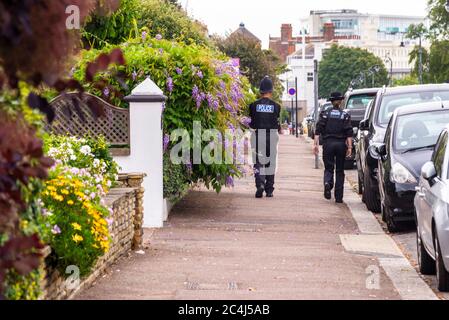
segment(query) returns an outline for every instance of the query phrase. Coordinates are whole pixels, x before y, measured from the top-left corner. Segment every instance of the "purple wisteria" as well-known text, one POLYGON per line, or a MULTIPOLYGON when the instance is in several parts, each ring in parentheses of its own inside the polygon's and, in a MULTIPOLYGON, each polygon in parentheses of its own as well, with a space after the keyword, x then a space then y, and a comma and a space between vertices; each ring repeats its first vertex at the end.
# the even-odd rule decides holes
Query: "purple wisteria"
POLYGON ((176 72, 178 75, 182 75, 183 72, 181 68, 177 67, 176 68, 176 72))
POLYGON ((156 40, 162 40, 162 38, 163 38, 161 34, 158 34, 155 36, 156 40))
POLYGON ((197 108, 200 108, 201 106, 201 104, 205 97, 205 94, 201 92, 200 91, 197 85, 195 85, 192 90, 192 98, 195 100, 197 108))
POLYGON ((170 92, 168 93, 172 93, 174 88, 173 79, 170 77, 168 77, 167 80, 167 90, 170 92))
POLYGON ((234 187, 234 181, 233 177, 229 176, 226 177, 226 181, 225 183, 226 187, 234 187))
POLYGON ((163 148, 164 152, 166 152, 168 148, 170 141, 170 136, 167 134, 165 134, 163 138, 163 148))

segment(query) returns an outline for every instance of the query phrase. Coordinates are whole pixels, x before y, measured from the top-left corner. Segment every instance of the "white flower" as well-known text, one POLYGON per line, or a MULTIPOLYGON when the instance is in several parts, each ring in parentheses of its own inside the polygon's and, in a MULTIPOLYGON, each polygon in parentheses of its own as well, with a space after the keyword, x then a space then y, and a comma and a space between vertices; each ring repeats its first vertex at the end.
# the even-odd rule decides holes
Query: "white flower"
POLYGON ((89 155, 91 153, 91 149, 90 146, 86 145, 85 145, 80 148, 80 152, 85 155, 89 155))
POLYGON ((100 164, 100 160, 98 159, 94 159, 93 164, 94 167, 98 167, 100 164))
POLYGON ((107 183, 106 183, 108 187, 111 187, 112 184, 110 180, 108 180, 107 183))
POLYGON ((53 156, 59 151, 55 148, 50 148, 48 152, 49 157, 50 156, 53 156))
POLYGON ((70 158, 70 160, 74 161, 78 158, 74 155, 71 155, 70 158))

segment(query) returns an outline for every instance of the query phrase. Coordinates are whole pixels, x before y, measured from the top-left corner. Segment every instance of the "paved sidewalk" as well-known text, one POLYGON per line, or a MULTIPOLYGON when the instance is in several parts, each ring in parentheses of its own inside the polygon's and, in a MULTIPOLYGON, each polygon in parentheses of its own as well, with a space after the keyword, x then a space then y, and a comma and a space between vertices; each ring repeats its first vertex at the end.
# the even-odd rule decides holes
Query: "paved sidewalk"
MULTIPOLYGON (((198 190, 192 192, 176 206, 165 228, 155 231, 149 241, 149 246, 144 255, 133 254, 131 258, 123 260, 113 267, 113 272, 103 278, 93 287, 80 294, 77 299, 400 299, 400 296, 375 257, 346 252, 341 243, 341 235, 355 235, 360 232, 347 206, 325 201, 322 196, 322 171, 313 169, 314 162, 310 145, 303 138, 297 139, 291 136, 282 136, 279 149, 279 168, 275 198, 254 199, 253 177, 238 181, 234 189, 228 189, 218 195, 212 191, 198 190), (368 271, 380 269, 379 291, 367 289, 368 271)), ((152 207, 146 204, 147 211, 152 207)))

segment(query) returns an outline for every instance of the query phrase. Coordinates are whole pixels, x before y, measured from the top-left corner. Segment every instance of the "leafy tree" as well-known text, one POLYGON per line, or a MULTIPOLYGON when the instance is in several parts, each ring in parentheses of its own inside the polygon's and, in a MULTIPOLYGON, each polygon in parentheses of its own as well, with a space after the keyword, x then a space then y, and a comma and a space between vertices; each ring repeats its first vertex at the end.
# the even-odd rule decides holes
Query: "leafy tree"
POLYGON ((414 85, 419 84, 419 81, 416 75, 409 75, 405 77, 400 79, 393 79, 393 85, 394 87, 399 86, 414 85))
MULTIPOLYGON (((374 74, 374 86, 382 86, 388 84, 389 78, 388 73, 381 59, 366 50, 358 48, 352 48, 334 45, 323 53, 323 58, 319 67, 319 96, 324 98, 329 96, 331 92, 337 91, 344 92, 348 89, 352 81, 362 75, 367 74, 370 69, 376 66, 379 66, 379 71, 374 74)), ((372 79, 370 77, 353 88, 372 87, 372 79)))
POLYGON ((271 50, 263 50, 259 42, 254 39, 249 39, 241 35, 235 35, 235 34, 226 38, 222 38, 217 36, 214 37, 214 42, 219 49, 227 55, 231 57, 240 59, 241 72, 246 75, 254 89, 257 93, 259 87, 260 81, 267 75, 273 80, 275 88, 274 96, 276 100, 282 95, 283 87, 281 82, 278 76, 286 71, 286 65, 282 63, 281 59, 271 50))
POLYGON ((182 41, 188 44, 208 44, 207 32, 207 28, 198 22, 191 19, 176 1, 166 0, 121 0, 120 8, 111 15, 107 16, 99 14, 93 15, 89 21, 85 26, 83 32, 83 38, 84 42, 87 47, 101 48, 108 44, 119 44, 135 37, 140 30, 144 30, 147 37, 154 37, 160 34, 164 39, 182 41))
MULTIPOLYGON (((440 83, 449 81, 449 40, 435 40, 432 44, 429 51, 424 48, 422 50, 423 78, 423 83, 440 83)), ((412 75, 416 77, 419 71, 419 60, 418 56, 419 54, 419 50, 417 46, 410 54, 410 61, 416 63, 412 71, 412 75)))
POLYGON ((430 27, 430 34, 433 39, 449 39, 449 15, 445 8, 446 0, 428 0, 428 6, 429 12, 428 16, 431 22, 430 27))

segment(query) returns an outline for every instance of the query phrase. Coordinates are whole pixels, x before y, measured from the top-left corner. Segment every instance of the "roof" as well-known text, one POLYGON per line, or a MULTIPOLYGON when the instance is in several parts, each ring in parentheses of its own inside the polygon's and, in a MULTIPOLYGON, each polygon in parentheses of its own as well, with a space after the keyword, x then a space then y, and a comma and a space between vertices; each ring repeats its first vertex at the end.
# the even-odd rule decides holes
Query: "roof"
POLYGON ((419 113, 424 112, 428 112, 442 110, 448 110, 449 112, 449 101, 430 101, 432 102, 427 102, 410 105, 408 105, 398 108, 395 110, 396 116, 400 116, 405 115, 419 113))
POLYGON ((350 96, 354 95, 363 94, 375 94, 382 88, 366 88, 364 89, 354 89, 346 92, 346 95, 350 96))
POLYGON ((386 95, 395 94, 407 93, 416 92, 422 92, 438 90, 445 90, 449 91, 449 84, 426 84, 424 85, 412 85, 408 86, 392 87, 385 88, 384 94, 386 95))
POLYGON ((249 39, 259 42, 261 42, 261 40, 246 28, 244 23, 243 22, 238 26, 240 27, 229 36, 240 36, 249 39))

